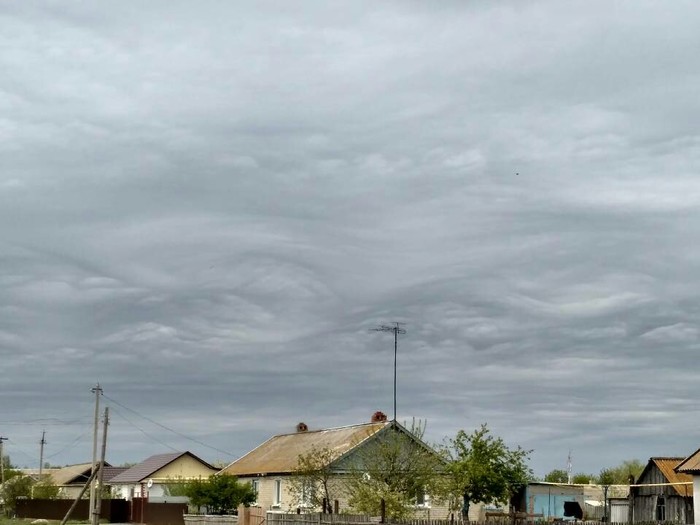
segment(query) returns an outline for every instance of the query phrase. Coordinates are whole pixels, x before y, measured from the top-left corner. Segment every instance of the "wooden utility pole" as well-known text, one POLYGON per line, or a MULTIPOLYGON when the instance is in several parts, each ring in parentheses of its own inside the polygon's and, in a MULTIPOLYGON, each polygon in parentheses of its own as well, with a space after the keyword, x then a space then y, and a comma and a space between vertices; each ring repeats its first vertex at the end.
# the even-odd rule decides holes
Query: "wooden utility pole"
MULTIPOLYGON (((97 443, 98 435, 99 413, 99 398, 103 391, 98 382, 91 390, 95 395, 94 427, 93 434, 92 466, 91 474, 96 474, 97 468, 97 443)), ((94 512, 95 502, 95 480, 96 476, 93 475, 90 487, 89 515, 92 516, 94 512)))
POLYGON ((109 421, 109 407, 105 407, 104 418, 101 453, 99 465, 99 473, 97 477, 97 491, 94 510, 91 516, 91 520, 92 525, 98 525, 100 517, 101 509, 102 495, 101 495, 103 484, 107 437, 107 432, 109 421))
POLYGON ((72 513, 75 509, 88 488, 94 480, 98 472, 96 469, 90 476, 71 506, 62 520, 60 525, 65 525, 72 513))
POLYGON ((6 437, 0 437, 0 484, 3 484, 5 480, 4 479, 4 463, 3 446, 3 442, 9 439, 6 437))
POLYGON ((39 472, 38 478, 40 482, 41 481, 43 472, 43 465, 44 445, 47 443, 45 439, 45 431, 46 430, 42 431, 42 435, 40 443, 40 451, 39 472))

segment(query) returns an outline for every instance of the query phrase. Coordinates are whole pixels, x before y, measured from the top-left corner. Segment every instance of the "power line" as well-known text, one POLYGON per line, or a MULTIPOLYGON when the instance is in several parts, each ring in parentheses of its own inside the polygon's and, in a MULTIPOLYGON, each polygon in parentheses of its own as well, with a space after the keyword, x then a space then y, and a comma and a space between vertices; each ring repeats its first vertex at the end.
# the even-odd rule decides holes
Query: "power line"
POLYGON ((61 449, 54 453, 50 455, 46 456, 46 459, 50 459, 67 450, 75 446, 78 442, 89 434, 93 430, 90 429, 83 432, 70 443, 61 449))
POLYGON ((123 414, 119 411, 115 409, 115 413, 119 415, 123 419, 150 439, 155 441, 164 446, 176 452, 179 452, 179 450, 173 447, 162 441, 154 436, 152 436, 143 429, 130 420, 123 414))
MULTIPOLYGON (((235 455, 227 451, 216 448, 201 441, 181 433, 158 422, 122 404, 103 393, 103 397, 104 397, 114 403, 121 407, 146 420, 178 436, 223 454, 225 454, 231 457, 235 457, 235 455)), ((140 430, 145 433, 141 428, 140 430)))

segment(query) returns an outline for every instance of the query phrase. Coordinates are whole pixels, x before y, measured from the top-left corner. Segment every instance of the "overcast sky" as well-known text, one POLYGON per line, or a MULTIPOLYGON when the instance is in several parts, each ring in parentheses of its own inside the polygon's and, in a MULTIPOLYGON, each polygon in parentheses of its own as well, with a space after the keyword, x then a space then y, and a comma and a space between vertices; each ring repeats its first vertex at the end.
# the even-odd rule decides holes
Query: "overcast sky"
POLYGON ((431 443, 485 423, 508 443, 533 449, 531 465, 538 476, 565 465, 571 450, 574 472, 596 472, 627 459, 689 454, 700 446, 698 367, 700 335, 700 135, 697 130, 700 105, 700 3, 622 1, 280 2, 16 2, 3 4, 0 17, 0 435, 14 464, 38 467, 41 432, 46 429, 45 460, 58 465, 91 461, 94 384, 101 383, 111 414, 108 462, 138 462, 152 454, 188 449, 208 461, 230 462, 272 435, 290 431, 302 420, 312 429, 366 422, 376 409, 392 415, 393 337, 369 329, 398 320, 407 324, 398 349, 398 420, 426 419, 431 443))

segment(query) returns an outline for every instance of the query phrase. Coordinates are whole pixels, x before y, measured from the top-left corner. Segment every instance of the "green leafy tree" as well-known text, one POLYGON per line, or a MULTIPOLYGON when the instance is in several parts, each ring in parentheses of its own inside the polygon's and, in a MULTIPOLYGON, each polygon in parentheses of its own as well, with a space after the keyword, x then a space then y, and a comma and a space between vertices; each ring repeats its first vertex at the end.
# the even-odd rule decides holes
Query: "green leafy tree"
POLYGON ((188 484, 187 480, 186 480, 181 477, 174 478, 168 478, 166 483, 162 484, 163 490, 165 496, 170 496, 174 497, 181 496, 187 496, 188 484))
POLYGON ((454 439, 450 440, 444 450, 445 455, 449 461, 447 469, 448 474, 445 489, 450 498, 450 510, 458 510, 460 497, 462 514, 466 519, 471 503, 482 503, 507 502, 532 478, 532 472, 527 463, 531 451, 525 450, 519 446, 515 448, 509 448, 501 438, 493 436, 484 424, 470 435, 460 430, 454 439))
POLYGON ((11 516, 15 514, 16 510, 17 500, 20 498, 31 498, 33 481, 29 476, 23 475, 13 475, 10 479, 6 479, 5 483, 0 488, 0 498, 4 501, 6 513, 11 516))
POLYGON ((239 483, 237 477, 229 474, 218 474, 205 479, 198 479, 187 482, 185 493, 190 499, 190 504, 197 507, 206 507, 207 513, 216 514, 223 514, 236 510, 239 505, 250 505, 255 501, 256 495, 250 484, 239 483))
POLYGON ((314 447, 306 454, 299 455, 297 465, 289 482, 289 492, 292 498, 293 506, 305 511, 313 511, 320 508, 327 513, 332 512, 332 502, 340 496, 343 491, 342 482, 332 469, 332 464, 338 455, 328 448, 318 448, 314 447))
POLYGON ((544 482, 557 483, 568 483, 568 473, 561 469, 554 469, 544 476, 544 482))
POLYGON ((577 473, 572 476, 572 483, 581 485, 590 483, 595 480, 596 480, 596 476, 591 474, 581 473, 577 473))
MULTIPOLYGON (((624 485, 629 483, 630 477, 635 480, 640 476, 646 465, 646 464, 639 460, 635 459, 631 460, 626 460, 617 466, 605 469, 606 475, 608 480, 612 480, 613 481, 607 485, 624 485)), ((599 484, 604 485, 599 479, 599 484)))
POLYGON ((597 479, 598 484, 604 486, 608 486, 616 484, 616 472, 612 469, 602 469, 597 479))
POLYGON ((417 500, 425 494, 437 495, 438 484, 445 467, 444 462, 440 455, 422 441, 425 426, 414 420, 410 428, 393 425, 386 427, 360 447, 356 453, 350 469, 350 474, 346 479, 346 490, 349 505, 355 512, 363 514, 379 515, 381 511, 381 503, 384 499, 386 515, 391 518, 404 518, 413 513, 417 500))
POLYGON ((42 479, 38 481, 33 484, 32 493, 32 497, 35 499, 54 499, 58 498, 59 492, 59 487, 54 483, 50 477, 47 476, 42 479))

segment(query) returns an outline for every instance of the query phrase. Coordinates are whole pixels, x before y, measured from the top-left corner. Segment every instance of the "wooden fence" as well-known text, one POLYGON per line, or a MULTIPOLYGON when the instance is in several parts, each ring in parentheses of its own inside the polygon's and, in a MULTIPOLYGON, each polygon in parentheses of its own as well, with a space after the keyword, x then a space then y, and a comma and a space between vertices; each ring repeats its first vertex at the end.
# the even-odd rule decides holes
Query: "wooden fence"
POLYGON ((379 523, 380 518, 363 515, 337 514, 310 513, 290 514, 271 512, 267 512, 267 525, 366 525, 370 523, 379 523))

